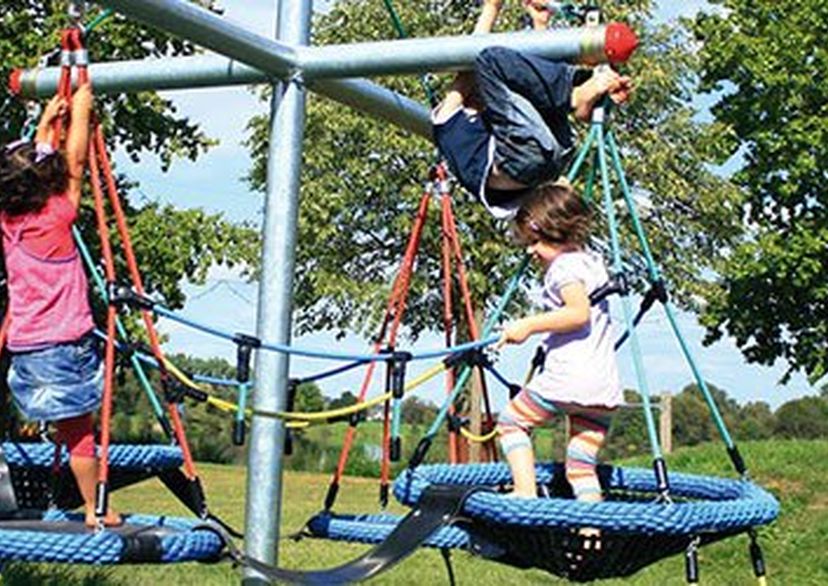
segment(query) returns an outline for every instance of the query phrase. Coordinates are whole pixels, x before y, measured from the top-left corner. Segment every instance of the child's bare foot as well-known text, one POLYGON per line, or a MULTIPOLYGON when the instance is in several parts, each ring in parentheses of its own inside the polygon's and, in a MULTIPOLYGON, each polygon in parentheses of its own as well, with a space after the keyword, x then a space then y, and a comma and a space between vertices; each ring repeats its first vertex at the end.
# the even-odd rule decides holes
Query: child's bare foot
POLYGON ((527 493, 515 491, 514 490, 504 495, 508 498, 513 498, 532 499, 537 498, 537 493, 527 493))
POLYGON ((578 120, 589 121, 593 110, 600 98, 607 94, 614 103, 619 104, 627 100, 632 87, 630 78, 620 75, 609 67, 601 67, 596 69, 590 79, 573 89, 571 101, 575 116, 578 120))
MULTIPOLYGON (((123 525, 124 521, 121 515, 111 510, 109 510, 102 520, 103 526, 106 527, 117 527, 123 525)), ((93 510, 86 510, 85 515, 85 525, 89 528, 98 528, 98 518, 97 518, 93 508, 93 510)))

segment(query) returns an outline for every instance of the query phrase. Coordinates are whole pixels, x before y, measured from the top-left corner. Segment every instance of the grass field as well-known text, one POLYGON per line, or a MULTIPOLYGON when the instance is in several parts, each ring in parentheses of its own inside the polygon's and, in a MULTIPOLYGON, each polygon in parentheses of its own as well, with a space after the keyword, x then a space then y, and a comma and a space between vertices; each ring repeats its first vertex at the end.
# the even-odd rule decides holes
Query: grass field
MULTIPOLYGON (((775 441, 740 445, 755 479, 772 491, 782 503, 782 515, 774 525, 761 531, 770 585, 828 585, 828 497, 824 491, 828 478, 828 441, 775 441)), ((12 564, 4 569, 5 584, 83 584, 102 586, 169 584, 208 586, 238 583, 240 574, 227 563, 212 565, 186 564, 181 565, 116 567, 103 569, 12 564)), ((750 568, 746 538, 742 536, 700 550, 701 583, 730 585, 755 584, 750 568)), ((287 473, 286 478, 281 532, 284 536, 301 528, 305 520, 320 508, 329 476, 301 473, 287 473)), ((245 471, 239 467, 203 465, 201 469, 212 510, 233 524, 241 527, 244 507, 245 471)), ((453 557, 458 584, 554 584, 562 581, 540 571, 522 571, 480 560, 458 551, 453 557)), ((284 566, 299 568, 319 568, 341 563, 366 550, 366 546, 311 540, 298 542, 282 539, 279 558, 284 566)), ((424 549, 369 583, 411 585, 447 583, 440 554, 424 549)), ((150 481, 116 493, 112 499, 120 510, 182 515, 186 514, 156 481, 150 481)), ((732 475, 723 448, 717 444, 681 450, 668 458, 669 469, 709 474, 732 475)), ((337 508, 343 512, 376 512, 376 480, 355 478, 344 482, 337 508)), ((684 583, 683 560, 679 557, 660 562, 625 581, 609 581, 605 584, 667 585, 684 583)), ((648 466, 647 459, 624 463, 648 466)))

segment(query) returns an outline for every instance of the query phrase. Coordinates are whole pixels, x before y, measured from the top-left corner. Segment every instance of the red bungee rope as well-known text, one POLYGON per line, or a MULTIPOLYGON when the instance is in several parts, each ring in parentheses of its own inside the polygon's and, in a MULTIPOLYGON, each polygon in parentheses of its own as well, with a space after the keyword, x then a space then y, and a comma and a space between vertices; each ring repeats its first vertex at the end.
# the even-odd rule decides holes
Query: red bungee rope
MULTIPOLYGON (((99 516, 105 515, 107 510, 110 442, 115 354, 115 334, 116 304, 112 298, 116 282, 115 264, 111 246, 101 178, 106 186, 109 202, 117 227, 134 291, 140 298, 145 296, 145 290, 132 245, 117 186, 107 152, 102 128, 98 119, 93 114, 89 150, 89 165, 97 219, 110 301, 107 308, 104 393, 101 415, 101 455, 96 510, 99 516)), ((176 403, 171 399, 170 387, 171 381, 165 365, 165 360, 150 309, 142 307, 141 312, 153 355, 157 361, 162 385, 167 397, 167 407, 176 442, 182 452, 185 476, 189 479, 193 498, 202 515, 206 515, 203 492, 176 403)), ((66 39, 66 47, 76 55, 79 85, 89 81, 86 53, 81 30, 74 28, 64 32, 61 40, 66 39)), ((61 89, 65 98, 71 98, 71 73, 65 65, 61 75, 61 89)))
MULTIPOLYGON (((436 179, 440 185, 439 190, 441 194, 441 248, 443 283, 443 317, 445 340, 447 348, 452 344, 454 318, 453 313, 451 260, 452 248, 447 228, 448 224, 447 218, 451 211, 451 204, 450 197, 446 192, 448 188, 446 184, 447 178, 444 166, 440 164, 435 171, 436 179)), ((448 455, 450 464, 457 464, 461 461, 456 427, 450 425, 448 435, 448 455)), ((445 380, 446 396, 451 395, 456 381, 455 370, 449 367, 445 374, 445 380)), ((455 404, 451 403, 448 409, 448 416, 451 420, 456 414, 455 404)))
MULTIPOLYGON (((393 348, 404 313, 411 277, 432 192, 426 190, 421 199, 400 269, 394 283, 380 328, 373 346, 373 353, 379 353, 386 343, 393 348)), ((325 508, 330 509, 333 505, 356 433, 356 427, 350 424, 346 431, 336 468, 331 481, 325 503, 325 508)), ((390 435, 390 415, 389 404, 387 400, 384 405, 383 447, 381 467, 380 492, 380 501, 383 505, 387 504, 390 475, 390 452, 388 447, 390 435)), ((367 366, 357 399, 358 403, 364 402, 377 362, 372 362, 367 366)))
MULTIPOLYGON (((472 341, 480 340, 480 333, 475 317, 475 313, 466 273, 465 264, 451 203, 451 194, 447 191, 441 194, 444 204, 445 213, 444 222, 444 232, 454 254, 459 286, 464 305, 469 332, 472 341)), ((482 366, 476 366, 478 379, 480 384, 486 418, 486 429, 493 429, 494 421, 487 386, 482 366)), ((487 447, 488 455, 493 461, 497 461, 497 451, 493 439, 483 444, 487 447)))
MULTIPOLYGON (((480 337, 473 319, 474 313, 455 222, 451 206, 451 198, 447 188, 447 171, 441 162, 435 168, 421 199, 399 271, 394 283, 380 328, 373 347, 373 352, 378 353, 385 346, 393 349, 404 314, 412 276, 430 203, 435 191, 435 184, 440 186, 443 240, 442 244, 443 268, 444 323, 447 343, 450 346, 454 319, 451 308, 452 278, 452 256, 458 265, 458 279, 469 322, 469 332, 474 340, 480 337)), ((324 504, 325 510, 330 510, 334 504, 356 433, 356 426, 352 424, 347 428, 335 471, 332 478, 324 504)), ((383 507, 387 504, 390 479, 390 400, 384 403, 384 414, 380 484, 380 502, 383 507)), ((364 402, 377 362, 368 364, 357 399, 357 403, 364 402)), ((449 456, 452 463, 458 462, 460 454, 456 431, 449 431, 449 456)), ((482 388, 488 421, 490 425, 493 420, 489 406, 488 394, 484 383, 482 388)), ((447 369, 447 383, 449 392, 454 388, 454 369, 447 369)), ((495 461, 498 455, 489 442, 489 457, 495 461)))

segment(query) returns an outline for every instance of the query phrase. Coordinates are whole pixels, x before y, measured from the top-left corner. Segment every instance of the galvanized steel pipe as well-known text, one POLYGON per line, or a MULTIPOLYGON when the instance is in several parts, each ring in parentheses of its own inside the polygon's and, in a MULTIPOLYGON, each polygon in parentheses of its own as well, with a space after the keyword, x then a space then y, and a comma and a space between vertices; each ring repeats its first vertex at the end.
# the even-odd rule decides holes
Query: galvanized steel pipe
MULTIPOLYGON (((148 60, 125 61, 93 64, 88 68, 97 93, 106 94, 152 90, 170 90, 255 84, 273 81, 269 75, 252 67, 225 57, 214 55, 195 56, 148 60)), ((375 83, 362 79, 320 79, 308 83, 308 87, 315 92, 431 140, 431 128, 428 110, 420 103, 375 83)), ((50 67, 42 69, 19 70, 12 74, 11 84, 14 93, 26 97, 45 97, 55 94, 61 68, 50 67)))
POLYGON ((227 56, 235 58, 256 68, 283 77, 290 75, 296 64, 296 53, 293 46, 251 32, 195 4, 179 0, 101 0, 101 3, 129 17, 188 40, 227 56))

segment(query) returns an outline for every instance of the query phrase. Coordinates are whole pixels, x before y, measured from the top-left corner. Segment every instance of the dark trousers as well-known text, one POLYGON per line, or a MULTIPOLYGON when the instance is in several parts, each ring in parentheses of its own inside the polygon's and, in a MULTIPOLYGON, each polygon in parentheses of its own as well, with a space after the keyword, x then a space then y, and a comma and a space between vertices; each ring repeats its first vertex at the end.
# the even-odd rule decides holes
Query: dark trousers
POLYGON ((499 169, 515 180, 533 187, 546 181, 556 179, 565 171, 574 151, 574 134, 568 122, 575 66, 553 61, 501 47, 490 47, 481 52, 476 61, 476 77, 479 91, 485 106, 482 114, 495 137, 495 162, 499 169))

